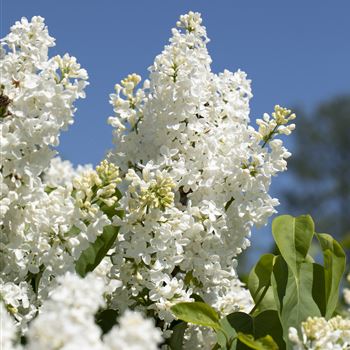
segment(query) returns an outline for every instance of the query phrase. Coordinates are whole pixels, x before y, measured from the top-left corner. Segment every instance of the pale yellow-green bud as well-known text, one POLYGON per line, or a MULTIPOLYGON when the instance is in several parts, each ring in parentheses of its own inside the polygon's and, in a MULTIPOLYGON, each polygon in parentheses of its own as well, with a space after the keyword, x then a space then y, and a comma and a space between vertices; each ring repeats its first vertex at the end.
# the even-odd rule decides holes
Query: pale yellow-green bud
POLYGON ((175 184, 171 177, 165 177, 159 172, 158 172, 155 179, 151 179, 149 186, 146 188, 141 190, 141 193, 139 198, 141 203, 141 207, 154 208, 158 208, 162 210, 172 205, 174 199, 174 195, 173 191, 175 184))
POLYGON ((177 21, 176 25, 181 28, 181 27, 186 29, 190 33, 196 30, 200 25, 202 21, 202 20, 199 14, 191 11, 188 14, 180 16, 180 19, 181 20, 177 21))
POLYGON ((328 322, 322 317, 308 317, 306 321, 301 323, 305 334, 308 339, 313 340, 317 339, 318 337, 317 335, 320 330, 325 331, 329 328, 330 328, 328 322))
POLYGON ((349 331, 350 333, 350 320, 342 317, 338 315, 330 319, 328 322, 330 326, 333 330, 342 330, 349 331))
POLYGON ((103 184, 117 184, 121 182, 121 179, 119 175, 119 168, 112 163, 108 162, 107 160, 103 160, 96 168, 96 171, 103 184))
POLYGON ((276 105, 272 114, 272 117, 277 121, 275 122, 279 125, 283 125, 286 124, 290 121, 296 118, 296 115, 291 113, 291 110, 282 107, 278 105, 276 105))
POLYGON ((290 135, 295 128, 295 124, 287 124, 296 118, 296 115, 286 108, 276 105, 272 114, 272 119, 266 112, 263 116, 263 119, 257 119, 257 123, 259 127, 258 134, 257 132, 258 137, 264 141, 262 148, 276 136, 276 135, 281 134, 290 135))
POLYGON ((9 304, 5 306, 7 307, 6 308, 9 313, 13 315, 17 313, 18 311, 18 309, 16 307, 9 304))
POLYGON ((100 165, 96 167, 96 172, 99 178, 101 183, 98 188, 96 192, 96 198, 101 200, 103 202, 108 206, 112 206, 117 202, 118 198, 116 195, 116 185, 122 181, 119 175, 119 168, 112 163, 108 162, 107 160, 103 160, 100 165))
POLYGON ((141 79, 142 78, 138 75, 134 73, 129 75, 121 81, 121 85, 123 86, 123 93, 124 95, 129 97, 130 98, 133 94, 133 92, 136 86, 140 83, 141 79))
POLYGON ((132 74, 130 74, 125 78, 121 81, 122 84, 125 88, 128 84, 132 84, 134 86, 138 85, 141 80, 141 77, 138 75, 134 73, 132 74))
POLYGON ((75 191, 75 197, 77 205, 85 212, 91 215, 95 215, 98 210, 98 206, 99 200, 109 206, 113 206, 118 201, 118 197, 116 194, 116 185, 121 182, 121 178, 119 176, 119 168, 106 160, 103 160, 96 168, 96 170, 91 170, 82 174, 83 175, 77 177, 73 180, 73 184, 75 191))

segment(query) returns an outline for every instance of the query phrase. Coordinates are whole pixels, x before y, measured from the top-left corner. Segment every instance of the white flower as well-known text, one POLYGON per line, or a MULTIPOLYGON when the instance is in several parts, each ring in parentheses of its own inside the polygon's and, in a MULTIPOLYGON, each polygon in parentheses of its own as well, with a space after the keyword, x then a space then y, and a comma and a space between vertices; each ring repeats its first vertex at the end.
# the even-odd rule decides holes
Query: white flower
MULTIPOLYGON (((290 155, 279 139, 264 141, 272 129, 267 119, 259 132, 250 125, 249 112, 249 101, 252 96, 250 82, 243 71, 214 74, 210 68, 211 60, 206 47, 208 39, 199 13, 190 12, 180 18, 168 44, 149 69, 150 74, 144 85, 140 84, 141 78, 134 73, 115 86, 115 93, 109 97, 116 116, 109 117, 109 123, 116 128, 114 135, 115 150, 110 153, 108 159, 118 165, 125 176, 123 197, 121 204, 126 213, 125 218, 117 222, 121 227, 113 259, 113 274, 123 281, 123 287, 116 291, 114 299, 116 307, 123 308, 118 300, 129 291, 130 305, 137 306, 137 299, 139 295, 155 303, 143 309, 155 308, 159 317, 170 321, 169 315, 164 312, 178 297, 183 300, 188 299, 192 292, 198 294, 223 313, 249 308, 252 302, 247 292, 237 279, 235 257, 250 245, 249 238, 253 225, 263 225, 274 212, 278 201, 268 194, 272 177, 286 169, 286 160, 290 155), (164 185, 162 194, 156 189, 164 185)), ((280 128, 278 133, 287 133, 293 129, 286 124, 295 117, 290 111, 276 106, 272 121, 280 128)), ((275 129, 271 138, 277 134, 275 129)))
POLYGON ((74 269, 74 259, 78 258, 76 245, 85 234, 87 241, 93 241, 102 230, 99 226, 107 220, 101 216, 94 222, 97 232, 90 227, 79 236, 76 229, 82 221, 75 199, 72 195, 72 186, 68 179, 74 171, 70 169, 70 174, 58 175, 55 166, 65 171, 69 165, 58 160, 52 162, 52 166, 48 171, 48 166, 55 153, 51 148, 58 145, 60 132, 73 123, 74 104, 77 99, 84 97, 84 89, 87 84, 87 72, 81 69, 75 58, 69 56, 49 58, 48 53, 50 47, 54 46, 54 39, 50 37, 43 18, 34 16, 30 22, 24 17, 11 28, 11 32, 1 40, 0 81, 0 174, 1 193, 0 197, 1 249, 1 259, 0 278, 2 283, 1 290, 7 304, 12 306, 11 310, 24 331, 25 325, 34 315, 37 308, 49 290, 55 276, 66 271, 74 269), (13 295, 9 291, 9 285, 12 291, 21 290, 20 294, 13 295), (34 286, 34 292, 30 286, 34 286))
POLYGON ((161 332, 157 327, 156 329, 152 320, 143 318, 141 314, 127 310, 119 319, 119 326, 115 326, 104 338, 104 342, 109 350, 117 349, 134 350, 154 350, 158 349, 158 345, 162 342, 161 332))
POLYGON ((217 342, 217 336, 215 332, 211 328, 191 325, 189 325, 186 330, 184 335, 184 339, 183 348, 187 350, 192 350, 196 349, 203 350, 210 350, 214 347, 217 342))
POLYGON ((104 306, 103 294, 105 286, 104 281, 90 274, 84 279, 72 274, 67 274, 63 277, 58 278, 59 286, 50 293, 50 297, 43 305, 37 318, 31 323, 30 328, 27 334, 28 340, 27 350, 34 350, 74 349, 81 348, 86 349, 101 350, 106 349, 100 339, 101 335, 101 331, 94 321, 94 315, 101 306, 104 306))
POLYGON ((4 304, 0 300, 0 327, 1 331, 0 340, 0 349, 13 350, 20 348, 15 346, 15 344, 17 336, 17 331, 14 320, 10 316, 5 308, 4 304))
POLYGON ((84 165, 80 165, 75 169, 70 161, 66 160, 62 160, 60 157, 56 157, 51 159, 49 168, 45 171, 44 176, 44 183, 48 186, 54 188, 60 186, 69 186, 72 182, 73 178, 83 174, 85 172, 93 169, 91 164, 84 165))
POLYGON ((293 350, 316 350, 320 349, 329 350, 342 350, 349 349, 350 345, 350 320, 342 318, 341 316, 336 316, 327 321, 327 320, 322 317, 309 317, 306 321, 301 323, 301 338, 298 334, 296 329, 292 327, 289 330, 289 338, 293 344, 293 350))
MULTIPOLYGON (((49 48, 54 45, 42 18, 22 19, 1 42, 0 59, 0 182, 1 190, 0 204, 1 246, 0 295, 6 308, 17 322, 18 331, 27 336, 27 350, 74 349, 78 348, 99 350, 126 349, 156 349, 162 341, 161 334, 151 321, 134 311, 126 311, 111 332, 103 337, 94 319, 98 310, 109 307, 122 312, 129 308, 157 317, 164 322, 164 336, 170 335, 168 327, 174 318, 170 307, 179 302, 192 301, 196 294, 218 310, 222 316, 238 310, 249 311, 253 302, 236 273, 236 257, 250 244, 249 237, 253 226, 263 224, 275 211, 278 201, 268 194, 272 176, 286 169, 286 160, 290 155, 276 135, 281 134, 289 135, 295 125, 288 123, 296 117, 289 110, 276 106, 272 117, 265 115, 258 123, 258 131, 251 126, 249 117, 250 81, 242 71, 213 74, 206 45, 209 41, 199 13, 190 12, 180 18, 168 44, 149 69, 150 79, 141 84, 141 76, 132 73, 115 86, 115 93, 109 96, 115 113, 108 121, 115 129, 115 150, 93 170, 90 166, 81 166, 76 169, 68 162, 54 157, 60 133, 73 123, 76 99, 85 97, 88 74, 70 54, 49 58, 49 48), (83 279, 72 273, 82 252, 102 234, 106 225, 115 225, 120 229, 116 242, 96 270, 83 279)), ((348 343, 348 322, 335 318, 329 321, 307 321, 303 326, 305 338, 299 341, 292 329, 292 338, 300 344, 317 330, 312 324, 326 323, 331 332, 316 335, 332 345, 337 337, 348 343)), ((186 334, 186 346, 201 347, 212 344, 214 334, 193 326, 186 334)), ((16 335, 6 319, 6 345, 11 347, 16 335)))

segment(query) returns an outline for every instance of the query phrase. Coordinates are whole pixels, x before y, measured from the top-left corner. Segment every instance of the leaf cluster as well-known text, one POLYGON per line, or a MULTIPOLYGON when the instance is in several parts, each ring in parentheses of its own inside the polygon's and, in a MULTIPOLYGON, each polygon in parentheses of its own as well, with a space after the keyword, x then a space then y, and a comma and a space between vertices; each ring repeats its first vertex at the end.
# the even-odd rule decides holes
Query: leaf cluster
POLYGON ((175 323, 173 335, 169 342, 170 348, 177 350, 182 349, 183 337, 188 323, 209 327, 217 333, 217 342, 213 349, 235 350, 248 349, 264 350, 285 349, 290 350, 292 346, 288 338, 288 333, 290 326, 300 330, 300 324, 309 317, 322 316, 329 320, 334 314, 338 303, 339 289, 346 263, 346 256, 341 246, 330 234, 316 233, 313 220, 309 215, 294 217, 287 215, 276 217, 272 225, 272 233, 279 251, 278 255, 266 254, 261 257, 251 271, 248 280, 248 288, 255 302, 255 306, 250 313, 236 312, 221 318, 215 310, 203 302, 180 303, 172 307, 173 314, 182 322, 175 323), (314 237, 318 242, 323 255, 323 264, 316 263, 309 254, 309 250, 314 237))

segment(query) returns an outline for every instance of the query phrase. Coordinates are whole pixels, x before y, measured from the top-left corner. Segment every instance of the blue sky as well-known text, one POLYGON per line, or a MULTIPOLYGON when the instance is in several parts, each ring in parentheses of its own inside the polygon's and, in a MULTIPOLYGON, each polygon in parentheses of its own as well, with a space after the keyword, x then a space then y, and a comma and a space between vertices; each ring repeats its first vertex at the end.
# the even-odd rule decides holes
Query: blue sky
MULTIPOLYGON (((30 17, 37 14, 45 17, 51 35, 56 38, 56 47, 51 50, 52 55, 68 52, 76 57, 89 74, 90 85, 87 90, 87 98, 79 102, 74 125, 62 135, 59 150, 63 158, 71 160, 74 164, 85 163, 98 163, 103 157, 107 149, 112 147, 112 128, 106 124, 107 116, 112 115, 112 109, 107 99, 115 84, 128 74, 134 72, 147 77, 147 68, 166 43, 178 17, 190 10, 201 12, 211 42, 208 47, 213 60, 212 71, 219 72, 226 68, 233 71, 240 69, 246 71, 253 82, 252 120, 273 109, 275 103, 289 107, 300 106, 311 109, 320 102, 336 95, 350 93, 350 0, 331 0, 258 1, 214 0, 191 1, 187 0, 112 1, 62 0, 58 1, 38 0, 1 0, 1 38, 5 35, 12 24, 23 16, 30 17)), ((287 179, 284 175, 276 181, 277 185, 287 179)))
POLYGON ((51 34, 56 38, 56 47, 51 51, 52 55, 67 52, 77 57, 90 76, 90 85, 87 90, 87 99, 79 102, 74 124, 67 133, 63 133, 59 149, 62 156, 76 163, 99 162, 111 144, 111 129, 106 123, 107 117, 113 113, 108 101, 108 95, 113 89, 114 84, 130 73, 136 72, 145 77, 147 68, 166 43, 179 15, 191 10, 201 12, 210 38, 209 49, 213 59, 213 71, 244 69, 253 81, 252 120, 279 104, 289 106, 300 105, 311 108, 320 101, 341 93, 350 92, 350 1, 239 1, 167 1, 163 0, 137 1, 92 1, 2 0, 1 37, 6 34, 11 24, 23 16, 41 15, 45 18, 51 34))

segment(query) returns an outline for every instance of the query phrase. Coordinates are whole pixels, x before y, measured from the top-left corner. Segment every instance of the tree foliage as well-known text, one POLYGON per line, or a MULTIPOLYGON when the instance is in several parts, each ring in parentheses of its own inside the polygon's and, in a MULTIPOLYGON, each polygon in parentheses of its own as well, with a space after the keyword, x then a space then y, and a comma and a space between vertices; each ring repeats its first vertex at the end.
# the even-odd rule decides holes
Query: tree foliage
POLYGON ((350 125, 350 96, 341 96, 322 104, 313 113, 308 113, 302 110, 296 111, 299 117, 297 129, 295 133, 295 150, 288 166, 289 172, 301 186, 290 186, 285 190, 284 195, 290 212, 296 214, 303 212, 308 212, 315 218, 319 231, 332 232, 336 237, 340 238, 350 233, 350 218, 349 214, 350 192, 350 139, 349 135, 350 125))

